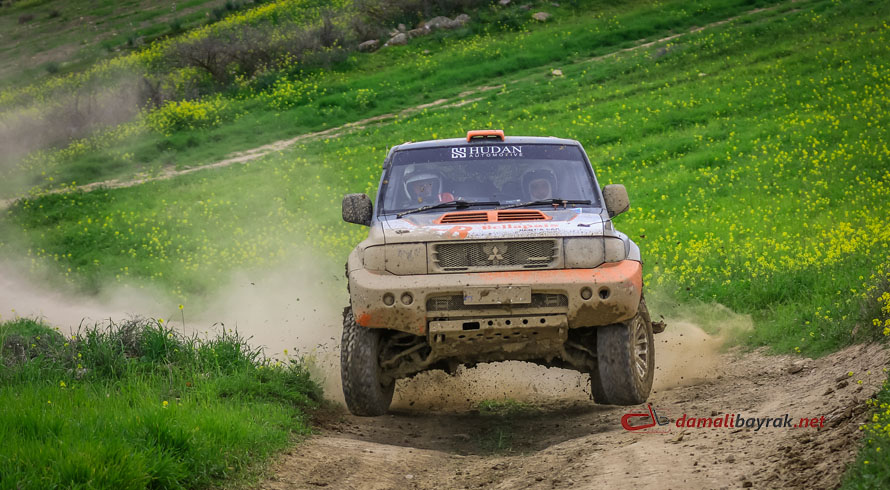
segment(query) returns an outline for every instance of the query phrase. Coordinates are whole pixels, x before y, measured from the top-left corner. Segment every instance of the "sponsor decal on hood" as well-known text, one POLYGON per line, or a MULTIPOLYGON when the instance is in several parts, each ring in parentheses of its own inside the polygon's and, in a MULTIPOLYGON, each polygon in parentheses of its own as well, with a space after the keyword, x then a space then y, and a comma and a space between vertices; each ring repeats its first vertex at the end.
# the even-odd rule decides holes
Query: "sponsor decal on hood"
POLYGON ((386 243, 404 243, 426 241, 472 240, 594 236, 604 236, 604 227, 603 219, 599 214, 591 213, 578 214, 570 210, 554 217, 553 221, 495 222, 455 224, 432 224, 439 214, 425 215, 412 215, 399 219, 393 217, 383 220, 383 230, 386 243))

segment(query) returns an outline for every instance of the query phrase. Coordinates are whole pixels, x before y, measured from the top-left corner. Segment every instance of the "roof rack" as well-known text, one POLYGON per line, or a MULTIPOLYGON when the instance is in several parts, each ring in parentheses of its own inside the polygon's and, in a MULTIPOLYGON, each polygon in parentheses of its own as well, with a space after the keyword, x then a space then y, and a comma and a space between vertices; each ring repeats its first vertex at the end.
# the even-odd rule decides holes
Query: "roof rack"
POLYGON ((472 130, 467 132, 467 143, 474 139, 484 139, 495 138, 503 142, 505 137, 503 130, 472 130))

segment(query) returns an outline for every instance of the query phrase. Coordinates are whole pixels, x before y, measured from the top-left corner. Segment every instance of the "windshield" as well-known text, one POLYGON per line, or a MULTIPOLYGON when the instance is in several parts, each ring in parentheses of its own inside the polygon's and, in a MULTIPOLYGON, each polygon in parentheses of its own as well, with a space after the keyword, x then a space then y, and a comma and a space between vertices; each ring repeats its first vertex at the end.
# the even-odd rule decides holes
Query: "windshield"
POLYGON ((471 202, 488 201, 488 207, 551 199, 589 201, 589 206, 600 207, 591 169, 578 146, 548 144, 485 144, 397 151, 394 155, 383 181, 380 199, 382 203, 381 214, 390 214, 456 200, 471 202))

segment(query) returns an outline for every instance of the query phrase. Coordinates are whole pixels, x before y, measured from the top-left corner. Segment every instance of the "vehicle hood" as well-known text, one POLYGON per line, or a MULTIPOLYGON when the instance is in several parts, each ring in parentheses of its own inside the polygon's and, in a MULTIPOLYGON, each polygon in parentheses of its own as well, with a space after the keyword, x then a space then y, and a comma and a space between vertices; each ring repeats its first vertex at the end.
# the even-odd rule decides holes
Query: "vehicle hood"
POLYGON ((583 212, 579 209, 544 211, 551 219, 545 220, 448 224, 433 223, 445 213, 419 213, 397 218, 393 216, 382 217, 381 222, 385 244, 450 241, 455 240, 480 240, 533 238, 595 236, 613 235, 611 221, 603 219, 599 212, 583 212))

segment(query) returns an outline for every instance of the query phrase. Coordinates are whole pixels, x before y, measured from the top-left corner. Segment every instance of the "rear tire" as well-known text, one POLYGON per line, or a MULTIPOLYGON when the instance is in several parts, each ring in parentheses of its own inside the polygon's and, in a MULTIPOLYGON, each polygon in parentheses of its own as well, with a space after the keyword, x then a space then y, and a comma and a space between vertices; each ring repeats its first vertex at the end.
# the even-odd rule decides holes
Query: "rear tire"
POLYGON ((646 321, 641 309, 629 322, 597 328, 597 372, 591 373, 591 387, 596 403, 619 405, 634 405, 644 403, 650 394, 654 376, 655 358, 653 333, 651 323, 646 321))
POLYGON ((381 346, 381 330, 363 327, 357 324, 351 309, 346 307, 344 314, 343 334, 341 344, 341 377, 344 396, 347 407, 352 414, 359 416, 383 416, 388 410, 394 394, 395 380, 391 381, 387 384, 383 383, 379 363, 379 357, 381 346))

